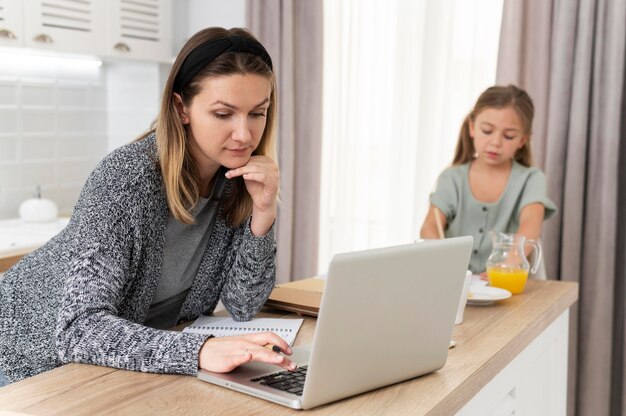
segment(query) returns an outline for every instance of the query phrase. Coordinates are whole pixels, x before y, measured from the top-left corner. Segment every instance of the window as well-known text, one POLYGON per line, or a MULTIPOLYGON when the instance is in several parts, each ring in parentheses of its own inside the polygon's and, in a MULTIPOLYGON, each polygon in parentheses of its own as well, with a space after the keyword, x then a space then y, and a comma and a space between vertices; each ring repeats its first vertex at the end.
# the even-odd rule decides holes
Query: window
POLYGON ((480 93, 495 82, 502 0, 454 0, 434 1, 388 0, 325 0, 324 80, 324 109, 319 270, 323 272, 334 253, 405 243, 415 240, 428 208, 428 197, 440 172, 451 162, 461 124, 480 93))

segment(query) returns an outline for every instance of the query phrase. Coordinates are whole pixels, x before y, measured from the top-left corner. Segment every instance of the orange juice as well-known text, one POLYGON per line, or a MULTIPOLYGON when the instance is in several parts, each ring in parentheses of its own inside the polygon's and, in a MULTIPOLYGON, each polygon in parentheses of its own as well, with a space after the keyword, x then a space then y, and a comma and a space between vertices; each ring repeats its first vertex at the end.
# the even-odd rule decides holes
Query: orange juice
POLYGON ((487 270, 488 279, 491 286, 508 290, 513 294, 518 294, 523 293, 528 276, 528 270, 517 268, 513 269, 497 267, 489 267, 487 270))

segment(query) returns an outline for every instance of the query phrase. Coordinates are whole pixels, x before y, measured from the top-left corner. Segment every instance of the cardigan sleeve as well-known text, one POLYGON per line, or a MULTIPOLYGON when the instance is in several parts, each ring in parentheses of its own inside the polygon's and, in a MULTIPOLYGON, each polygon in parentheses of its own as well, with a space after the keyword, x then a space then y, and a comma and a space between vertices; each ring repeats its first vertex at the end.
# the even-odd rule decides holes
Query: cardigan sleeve
POLYGON ((224 306, 235 320, 242 321, 251 319, 261 308, 269 296, 274 286, 276 269, 275 264, 276 251, 275 232, 275 222, 266 235, 258 237, 253 235, 250 229, 251 217, 237 230, 234 236, 232 246, 227 255, 226 262, 233 266, 222 268, 225 274, 221 297, 224 306))
POLYGON ((78 236, 77 249, 73 257, 61 301, 56 330, 56 345, 60 363, 80 362, 137 371, 190 374, 196 374, 198 366, 198 352, 207 336, 152 329, 118 316, 125 288, 133 283, 133 270, 141 266, 140 252, 141 238, 140 222, 142 199, 147 197, 141 182, 141 174, 137 172, 124 172, 124 168, 104 163, 99 166, 90 177, 82 192, 74 213, 74 219, 79 223, 81 231, 78 236))

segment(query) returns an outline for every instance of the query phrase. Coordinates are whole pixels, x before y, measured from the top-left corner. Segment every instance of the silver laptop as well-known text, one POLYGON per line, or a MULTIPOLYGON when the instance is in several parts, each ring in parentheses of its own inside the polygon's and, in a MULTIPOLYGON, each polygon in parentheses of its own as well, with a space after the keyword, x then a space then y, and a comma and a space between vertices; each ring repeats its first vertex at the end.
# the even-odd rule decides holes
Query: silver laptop
POLYGON ((294 372, 288 372, 272 365, 261 363, 248 363, 226 374, 198 371, 199 379, 296 409, 308 409, 432 372, 442 367, 446 361, 457 309, 472 247, 472 237, 459 237, 336 255, 331 261, 312 344, 304 348, 293 348, 294 352, 290 358, 300 367, 294 372))

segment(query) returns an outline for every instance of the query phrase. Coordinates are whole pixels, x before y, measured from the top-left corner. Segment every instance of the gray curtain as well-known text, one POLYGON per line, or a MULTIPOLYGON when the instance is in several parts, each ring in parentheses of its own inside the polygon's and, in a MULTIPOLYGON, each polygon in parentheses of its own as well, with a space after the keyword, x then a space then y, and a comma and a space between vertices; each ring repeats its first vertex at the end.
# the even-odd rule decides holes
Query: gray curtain
POLYGON ((323 17, 321 0, 247 0, 247 26, 266 47, 272 58, 277 76, 279 108, 278 145, 278 161, 281 172, 281 199, 277 224, 277 281, 282 282, 314 276, 317 272, 319 220, 319 205, 321 157, 323 17))
POLYGON ((626 185, 625 88, 626 0, 505 0, 504 5, 497 76, 498 84, 515 83, 527 90, 535 102, 536 112, 532 144, 537 163, 547 174, 549 196, 559 207, 559 213, 545 224, 543 237, 548 278, 580 282, 579 301, 572 314, 570 354, 570 382, 568 388, 568 413, 580 415, 613 415, 626 414, 624 322, 626 293, 626 185))

